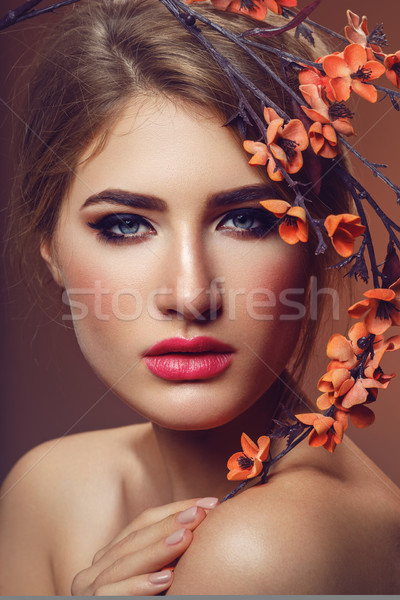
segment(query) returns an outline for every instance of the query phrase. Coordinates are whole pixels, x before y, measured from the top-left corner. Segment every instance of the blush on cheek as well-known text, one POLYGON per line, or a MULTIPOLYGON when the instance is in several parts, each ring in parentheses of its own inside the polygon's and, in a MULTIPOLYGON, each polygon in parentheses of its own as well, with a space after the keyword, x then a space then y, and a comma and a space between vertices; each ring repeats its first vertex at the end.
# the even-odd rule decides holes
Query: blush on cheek
POLYGON ((230 293, 231 314, 235 307, 240 305, 242 315, 244 307, 248 318, 263 321, 292 321, 301 320, 306 312, 304 304, 309 275, 309 270, 302 249, 293 248, 278 240, 273 251, 269 250, 268 255, 264 253, 254 253, 246 268, 238 269, 238 277, 234 276, 235 282, 230 293))

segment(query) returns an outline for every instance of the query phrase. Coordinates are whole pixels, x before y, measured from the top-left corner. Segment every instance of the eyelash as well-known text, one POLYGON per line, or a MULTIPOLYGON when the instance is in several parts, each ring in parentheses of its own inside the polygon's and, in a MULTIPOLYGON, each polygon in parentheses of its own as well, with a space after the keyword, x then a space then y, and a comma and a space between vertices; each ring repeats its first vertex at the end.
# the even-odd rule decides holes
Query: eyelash
POLYGON ((111 243, 135 243, 156 233, 156 232, 149 222, 141 216, 129 213, 125 214, 121 213, 119 214, 112 214, 104 216, 97 221, 88 223, 89 227, 98 230, 98 235, 101 240, 111 243), (111 228, 125 225, 129 227, 126 221, 132 221, 131 227, 135 225, 144 225, 151 228, 152 232, 148 232, 136 235, 137 234, 116 233, 111 231, 111 228))
MULTIPOLYGON (((141 216, 129 213, 125 214, 122 213, 118 214, 111 214, 101 218, 97 221, 88 223, 89 227, 98 231, 98 235, 100 239, 107 242, 116 244, 123 243, 136 243, 143 239, 156 234, 156 232, 149 222, 141 216), (110 229, 121 226, 132 227, 136 226, 140 229, 140 225, 144 225, 152 230, 141 234, 131 233, 116 233, 110 229)), ((234 209, 226 214, 222 219, 218 225, 218 229, 232 233, 237 236, 243 238, 260 238, 266 235, 275 226, 278 221, 271 213, 263 209, 251 208, 234 209), (237 219, 240 217, 250 218, 254 221, 259 221, 260 225, 246 229, 238 227, 226 227, 225 222, 232 220, 237 219)))

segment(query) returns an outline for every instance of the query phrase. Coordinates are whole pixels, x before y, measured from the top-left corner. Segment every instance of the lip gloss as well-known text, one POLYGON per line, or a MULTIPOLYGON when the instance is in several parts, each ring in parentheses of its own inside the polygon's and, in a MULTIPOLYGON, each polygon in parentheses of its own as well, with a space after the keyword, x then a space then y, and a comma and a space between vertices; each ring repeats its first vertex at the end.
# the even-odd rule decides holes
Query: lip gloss
POLYGON ((228 368, 232 361, 233 356, 233 352, 207 352, 195 353, 192 352, 188 353, 171 353, 154 356, 144 356, 144 362, 152 373, 161 378, 168 380, 190 380, 207 379, 215 376, 221 373, 228 368))

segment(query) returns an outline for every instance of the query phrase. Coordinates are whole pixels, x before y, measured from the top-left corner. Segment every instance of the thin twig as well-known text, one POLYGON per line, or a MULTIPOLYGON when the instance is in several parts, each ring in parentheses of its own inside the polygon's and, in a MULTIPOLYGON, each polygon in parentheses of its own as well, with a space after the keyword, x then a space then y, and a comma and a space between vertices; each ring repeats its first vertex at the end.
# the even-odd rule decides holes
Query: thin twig
MULTIPOLYGON (((341 35, 326 27, 309 19, 305 19, 304 23, 305 23, 314 27, 319 30, 324 32, 338 39, 347 44, 349 43, 346 37, 341 35)), ((295 16, 297 14, 296 12, 285 7, 285 12, 291 15, 291 16, 295 16)))

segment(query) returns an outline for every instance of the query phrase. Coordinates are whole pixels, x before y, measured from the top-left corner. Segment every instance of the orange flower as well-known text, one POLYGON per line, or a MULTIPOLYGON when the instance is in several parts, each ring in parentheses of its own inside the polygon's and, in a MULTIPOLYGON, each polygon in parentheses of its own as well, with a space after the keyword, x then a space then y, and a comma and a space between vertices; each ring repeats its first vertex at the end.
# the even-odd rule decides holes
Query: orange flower
MULTIPOLYGON (((211 0, 214 7, 218 9, 236 13, 244 14, 258 20, 262 20, 266 17, 268 9, 277 14, 282 14, 282 6, 287 7, 297 7, 297 0, 254 0, 253 6, 241 6, 241 0, 211 0)), ((190 4, 196 1, 205 1, 203 0, 186 0, 186 4, 190 4)))
POLYGON ((361 44, 349 44, 340 55, 330 55, 324 58, 323 62, 323 66, 326 73, 331 79, 331 86, 333 89, 336 100, 340 102, 348 99, 352 90, 362 97, 372 102, 377 102, 377 91, 375 87, 369 84, 369 82, 381 76, 385 71, 385 67, 377 61, 373 60, 368 60, 367 51, 361 44))
POLYGON ((353 252, 355 238, 363 234, 366 227, 360 224, 361 220, 359 216, 344 213, 346 214, 330 215, 325 219, 324 225, 335 249, 342 257, 349 257, 353 252))
MULTIPOLYGON (((364 322, 362 321, 356 323, 349 329, 348 334, 349 339, 339 334, 334 334, 330 339, 327 346, 327 356, 332 359, 328 366, 328 371, 340 368, 353 369, 356 365, 358 361, 357 356, 365 350, 369 333, 364 322)), ((381 359, 386 351, 394 351, 400 348, 400 335, 393 336, 385 340, 383 335, 375 335, 373 341, 373 351, 374 355, 373 359, 369 359, 367 365, 372 366, 376 369, 379 365, 381 359)))
POLYGON ((368 336, 368 332, 365 327, 366 326, 362 323, 357 323, 349 330, 348 334, 350 339, 345 338, 343 335, 339 334, 332 335, 327 344, 327 355, 331 360, 328 366, 328 371, 333 369, 340 368, 351 369, 355 367, 358 361, 356 355, 362 352, 362 348, 358 346, 358 341, 364 337, 368 336))
POLYGON ((346 11, 347 16, 349 25, 345 26, 345 33, 346 37, 350 43, 354 43, 359 44, 365 47, 368 43, 367 38, 368 36, 367 19, 366 15, 361 18, 350 10, 346 11))
POLYGON ((279 226, 279 233, 282 239, 289 244, 292 245, 296 244, 298 241, 307 242, 308 238, 308 225, 305 210, 299 206, 291 206, 288 202, 281 200, 267 200, 259 202, 263 207, 273 213, 278 218, 284 219, 279 226))
MULTIPOLYGON (((361 18, 350 10, 347 10, 348 25, 345 28, 345 34, 350 43, 354 43, 362 45, 366 50, 371 49, 376 54, 383 57, 384 55, 380 46, 369 42, 369 33, 367 25, 367 19, 366 15, 361 18)), ((385 38, 379 30, 378 26, 372 34, 373 38, 380 34, 382 38, 381 42, 385 43, 386 42, 385 38)), ((373 55, 371 52, 369 59, 373 59, 373 55)))
POLYGON ((252 7, 243 6, 241 0, 211 0, 214 7, 218 9, 225 10, 228 12, 243 14, 258 20, 264 20, 267 14, 267 6, 264 0, 256 0, 252 7))
POLYGON ((326 416, 319 413, 308 413, 295 415, 299 421, 307 425, 312 425, 313 429, 308 438, 310 446, 315 447, 324 446, 328 451, 333 452, 334 448, 342 441, 344 431, 347 427, 347 416, 341 411, 336 411, 337 415, 335 413, 335 418, 326 416))
POLYGON ((337 136, 333 127, 328 124, 323 124, 320 122, 316 122, 311 125, 308 133, 311 145, 316 155, 331 159, 337 156, 338 152, 337 143, 337 136))
POLYGON ((384 333, 391 325, 400 326, 400 278, 388 288, 375 288, 364 293, 364 296, 368 299, 357 302, 348 309, 350 316, 354 318, 359 318, 363 316, 365 325, 369 333, 379 335, 384 333))
POLYGON ((326 158, 333 158, 338 155, 336 131, 345 135, 350 135, 354 134, 354 129, 347 119, 353 115, 345 106, 343 102, 334 102, 329 107, 323 98, 323 90, 321 85, 305 84, 298 87, 311 108, 305 106, 301 106, 306 115, 315 122, 309 129, 309 136, 311 145, 315 153, 326 158))
POLYGON ((267 132, 267 145, 261 142, 256 142, 249 140, 243 141, 243 146, 246 151, 255 155, 249 161, 249 165, 263 165, 267 164, 267 171, 270 178, 275 181, 282 181, 283 176, 277 165, 276 160, 278 160, 281 166, 289 173, 295 173, 299 171, 303 164, 302 151, 308 147, 309 140, 303 124, 298 119, 294 119, 285 125, 283 120, 272 108, 264 108, 264 116, 268 125, 267 132))
MULTIPOLYGON (((335 98, 333 90, 331 86, 331 81, 329 77, 317 68, 313 67, 305 67, 299 74, 299 80, 301 85, 311 85, 320 86, 324 94, 329 101, 334 102, 335 98)), ((325 57, 324 56, 317 59, 316 63, 322 63, 325 57)), ((340 53, 333 53, 334 55, 340 53)))
POLYGON ((353 113, 342 103, 335 102, 329 105, 324 101, 323 94, 323 89, 321 85, 305 84, 298 87, 311 108, 303 106, 301 107, 306 114, 311 120, 325 124, 331 124, 334 129, 340 133, 348 136, 354 134, 354 130, 348 119, 352 117, 353 113))
POLYGON ((333 393, 335 397, 340 397, 346 394, 354 385, 354 379, 348 369, 344 368, 330 369, 321 377, 318 383, 318 389, 322 392, 333 393))
MULTIPOLYGON (((367 403, 370 393, 376 397, 378 389, 386 389, 392 377, 384 375, 379 369, 376 378, 368 378, 360 377, 355 380, 350 371, 343 369, 332 369, 325 374, 319 381, 318 386, 319 390, 329 394, 333 404, 338 408, 343 409, 348 409, 356 405, 367 403)), ((317 402, 319 409, 321 407, 317 402)))
MULTIPOLYGON (((370 425, 374 422, 375 418, 373 411, 363 404, 353 406, 348 409, 339 406, 335 412, 335 416, 337 419, 338 413, 342 413, 345 415, 350 417, 352 424, 358 428, 364 428, 370 425)), ((336 402, 332 394, 325 393, 318 398, 316 403, 319 409, 324 411, 328 409, 333 405, 336 407, 336 402)), ((343 420, 343 416, 339 417, 343 420)))
POLYGON ((286 125, 273 108, 264 108, 264 118, 268 124, 267 133, 267 143, 271 156, 268 162, 267 170, 270 178, 275 181, 281 181, 283 177, 275 161, 279 160, 282 167, 290 174, 296 173, 303 167, 303 161, 302 152, 309 146, 309 140, 303 124, 299 119, 292 119, 286 125))
POLYGON ((366 403, 371 395, 376 397, 378 389, 386 389, 394 374, 385 375, 379 365, 382 358, 386 351, 393 351, 400 348, 400 336, 393 336, 386 341, 382 336, 375 336, 372 343, 373 356, 369 355, 364 364, 363 376, 355 379, 356 373, 355 369, 359 363, 358 355, 366 349, 370 350, 367 329, 364 323, 360 322, 355 324, 349 331, 350 340, 339 334, 333 335, 328 342, 327 351, 328 356, 334 359, 329 363, 327 372, 320 379, 318 383, 318 389, 324 393, 317 402, 317 406, 323 411, 332 404, 341 409, 348 409, 356 405, 366 403), (327 405, 326 399, 330 399, 327 405))
POLYGON ((390 54, 385 57, 384 64, 387 70, 386 75, 389 80, 392 84, 398 88, 400 88, 400 51, 398 51, 394 54, 390 54))
POLYGON ((266 436, 259 437, 256 445, 245 433, 242 433, 241 440, 241 444, 243 452, 239 452, 232 455, 229 459, 227 465, 229 472, 227 476, 228 480, 240 480, 249 479, 257 476, 262 471, 262 462, 266 460, 269 452, 270 442, 270 438, 266 436))

